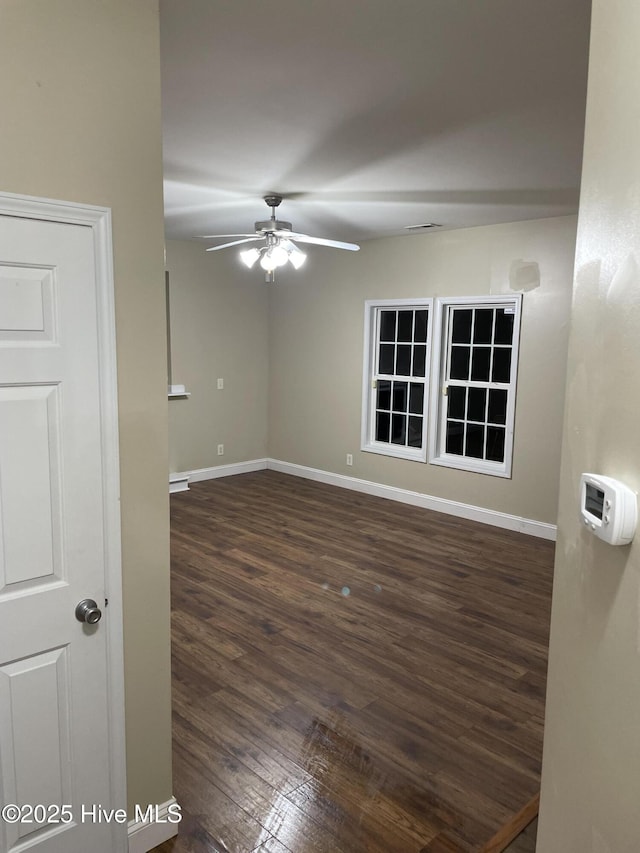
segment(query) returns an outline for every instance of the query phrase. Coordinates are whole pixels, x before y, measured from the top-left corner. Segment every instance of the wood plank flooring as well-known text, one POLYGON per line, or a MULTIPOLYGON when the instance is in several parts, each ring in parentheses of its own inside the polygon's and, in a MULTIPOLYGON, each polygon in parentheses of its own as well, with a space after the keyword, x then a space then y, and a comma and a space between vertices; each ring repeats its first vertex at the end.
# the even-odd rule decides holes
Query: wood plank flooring
POLYGON ((158 853, 460 853, 496 848, 491 841, 538 794, 554 544, 546 541, 273 472, 263 471, 194 484, 191 491, 172 496, 172 574, 174 741, 174 792, 185 813, 178 838, 159 846, 158 853))

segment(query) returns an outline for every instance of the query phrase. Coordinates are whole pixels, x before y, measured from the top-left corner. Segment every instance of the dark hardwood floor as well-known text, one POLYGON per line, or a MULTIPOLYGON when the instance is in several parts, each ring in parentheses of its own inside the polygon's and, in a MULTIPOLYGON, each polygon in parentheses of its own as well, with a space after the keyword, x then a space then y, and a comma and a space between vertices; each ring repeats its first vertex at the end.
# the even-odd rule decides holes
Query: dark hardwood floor
POLYGON ((174 731, 174 793, 185 814, 178 838, 156 848, 164 853, 444 853, 502 850, 533 815, 539 786, 553 555, 553 543, 273 472, 263 471, 194 484, 189 492, 172 496, 172 571, 174 731))

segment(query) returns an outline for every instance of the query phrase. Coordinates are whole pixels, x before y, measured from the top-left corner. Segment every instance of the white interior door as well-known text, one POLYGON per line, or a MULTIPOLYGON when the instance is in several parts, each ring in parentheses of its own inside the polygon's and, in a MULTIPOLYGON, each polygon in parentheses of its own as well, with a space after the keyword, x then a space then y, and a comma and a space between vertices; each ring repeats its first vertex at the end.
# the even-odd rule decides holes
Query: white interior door
POLYGON ((113 734, 122 731, 122 664, 117 652, 120 629, 119 591, 108 587, 109 577, 119 577, 119 543, 113 503, 116 499, 107 446, 115 446, 113 409, 115 388, 105 389, 104 353, 113 348, 113 329, 105 324, 97 231, 89 225, 0 214, 0 805, 16 804, 21 819, 13 823, 11 810, 0 821, 0 849, 9 853, 106 853, 126 849, 126 823, 94 819, 93 806, 109 809, 123 806, 123 739, 113 734), (83 599, 94 599, 102 618, 93 626, 76 618, 76 606, 83 599))

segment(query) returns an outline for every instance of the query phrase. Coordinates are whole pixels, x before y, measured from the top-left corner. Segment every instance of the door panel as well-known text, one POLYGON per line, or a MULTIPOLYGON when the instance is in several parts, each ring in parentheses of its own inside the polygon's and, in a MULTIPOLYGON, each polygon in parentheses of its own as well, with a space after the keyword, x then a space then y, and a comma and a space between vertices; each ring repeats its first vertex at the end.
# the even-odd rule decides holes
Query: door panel
MULTIPOLYGON (((0 716, 10 724, 13 734, 13 742, 6 744, 7 755, 12 759, 2 764, 2 784, 10 802, 36 804, 61 804, 71 801, 72 788, 71 775, 71 754, 69 740, 69 722, 68 647, 49 651, 0 667, 0 716)), ((41 817, 36 812, 33 823, 9 825, 9 849, 20 840, 28 836, 32 840, 50 828, 37 819, 41 817)))
POLYGON ((51 341, 53 334, 52 292, 53 276, 50 270, 22 265, 10 266, 0 265, 0 340, 13 341, 51 341))
POLYGON ((109 705, 108 614, 105 586, 105 498, 95 244, 91 227, 0 215, 0 800, 22 806, 63 807, 72 820, 40 823, 36 812, 28 823, 0 824, 0 851, 44 853, 106 853, 123 848, 123 825, 93 823, 83 810, 97 804, 108 809, 113 803, 109 752, 123 745, 110 743, 109 705), (101 621, 92 627, 75 619, 75 606, 84 598, 93 598, 104 613, 101 621))
POLYGON ((60 569, 61 517, 56 485, 60 483, 61 476, 58 454, 59 420, 58 385, 24 386, 0 387, 0 469, 2 476, 0 483, 0 583, 4 586, 12 586, 53 575, 60 569))

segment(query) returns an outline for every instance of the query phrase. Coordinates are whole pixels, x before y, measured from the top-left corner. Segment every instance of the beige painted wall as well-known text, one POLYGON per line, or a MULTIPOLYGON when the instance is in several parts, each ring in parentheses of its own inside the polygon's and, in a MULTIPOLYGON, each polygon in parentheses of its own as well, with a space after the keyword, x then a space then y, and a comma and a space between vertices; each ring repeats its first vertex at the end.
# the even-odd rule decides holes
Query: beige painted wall
POLYGON ((0 188, 5 191, 106 206, 112 208, 117 326, 122 511, 128 795, 130 803, 162 803, 171 797, 168 581, 167 425, 158 9, 156 0, 1 0, 0 19, 0 188))
POLYGON ((207 253, 202 241, 167 241, 167 266, 170 280, 171 360, 173 384, 185 384, 192 397, 170 401, 170 471, 179 472, 263 458, 267 455, 268 329, 268 287, 261 276, 239 268, 237 252, 207 253), (217 444, 224 444, 224 457, 217 456, 217 444), (217 378, 224 379, 224 390, 217 390, 217 378))
POLYGON ((555 524, 568 326, 575 243, 576 217, 558 218, 378 240, 364 243, 359 254, 319 249, 311 254, 304 274, 289 273, 270 288, 270 346, 269 455, 275 458, 555 524), (360 452, 364 303, 366 299, 478 295, 509 293, 511 264, 518 260, 538 262, 541 286, 524 294, 513 472, 511 480, 360 452), (354 467, 345 466, 348 451, 354 455, 354 467))
POLYGON ((582 529, 578 516, 578 487, 580 472, 591 471, 615 477, 640 490, 640 120, 640 56, 637 45, 640 28, 640 4, 635 0, 594 0, 584 162, 579 219, 560 492, 559 533, 554 586, 538 853, 638 853, 640 838, 640 541, 618 548, 607 546, 582 529))

